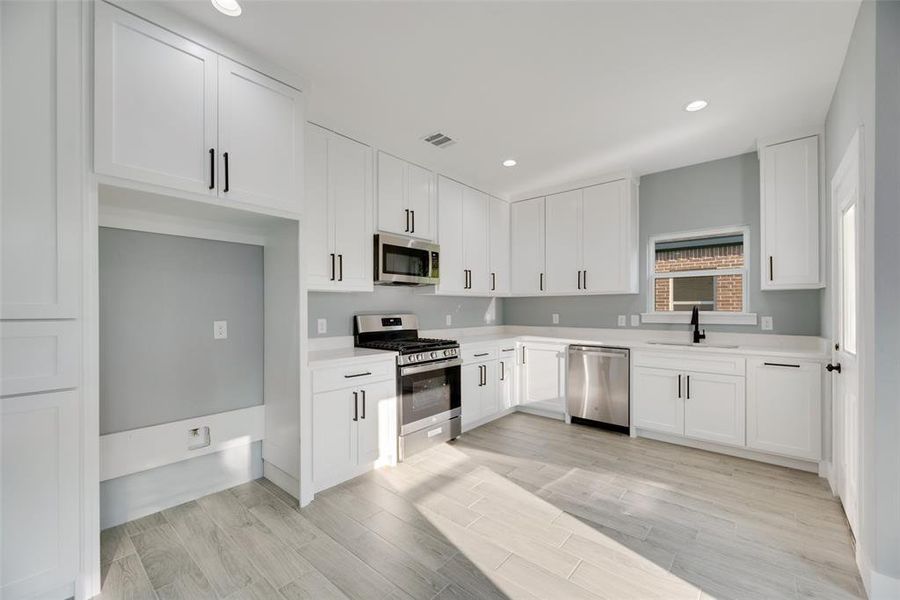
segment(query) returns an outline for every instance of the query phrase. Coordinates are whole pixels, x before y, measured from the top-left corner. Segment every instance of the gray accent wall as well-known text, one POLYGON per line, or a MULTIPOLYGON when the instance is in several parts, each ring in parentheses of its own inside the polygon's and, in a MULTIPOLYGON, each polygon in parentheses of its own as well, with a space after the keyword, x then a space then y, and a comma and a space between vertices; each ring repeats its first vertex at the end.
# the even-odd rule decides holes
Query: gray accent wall
POLYGON ((309 337, 342 336, 352 335, 352 318, 355 314, 400 312, 417 314, 421 330, 447 328, 446 315, 451 315, 452 328, 503 324, 503 303, 500 299, 438 296, 428 293, 428 288, 414 288, 398 286, 376 286, 373 293, 348 293, 310 292, 308 301, 309 337), (327 319, 328 332, 323 336, 317 334, 317 321, 320 317, 327 319))
MULTIPOLYGON (((818 335, 821 327, 820 291, 760 291, 760 230, 759 163, 755 152, 644 176, 640 180, 640 294, 627 295, 514 298, 504 300, 504 323, 512 325, 552 325, 552 313, 559 314, 560 326, 597 327, 617 327, 617 315, 629 315, 647 312, 648 281, 646 276, 647 248, 650 236, 707 228, 745 225, 750 227, 749 311, 774 318, 774 334, 818 335)), ((761 332, 760 326, 710 325, 706 329, 746 333, 761 332)), ((644 329, 686 329, 682 324, 641 324, 644 329)))
POLYGON ((100 434, 106 434, 263 404, 263 247, 257 246, 101 227, 99 234, 100 328, 100 434), (227 320, 228 339, 213 340, 213 321, 227 320))

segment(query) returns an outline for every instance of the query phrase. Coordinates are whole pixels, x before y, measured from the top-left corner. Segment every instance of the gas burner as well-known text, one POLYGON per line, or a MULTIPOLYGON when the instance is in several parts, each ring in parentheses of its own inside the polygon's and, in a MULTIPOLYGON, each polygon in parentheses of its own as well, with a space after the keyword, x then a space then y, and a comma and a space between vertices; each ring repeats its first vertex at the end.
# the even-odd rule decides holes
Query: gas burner
POLYGON ((397 361, 400 366, 456 358, 459 354, 459 343, 453 340, 418 337, 417 320, 414 315, 358 315, 355 319, 355 346, 396 352, 400 354, 397 361))

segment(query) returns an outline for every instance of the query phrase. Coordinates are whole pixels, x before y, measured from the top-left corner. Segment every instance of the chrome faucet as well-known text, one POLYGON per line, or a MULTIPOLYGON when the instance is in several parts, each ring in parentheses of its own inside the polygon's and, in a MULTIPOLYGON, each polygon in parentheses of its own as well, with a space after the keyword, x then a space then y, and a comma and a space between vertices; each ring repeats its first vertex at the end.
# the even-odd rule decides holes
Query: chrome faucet
POLYGON ((701 340, 707 339, 706 338, 705 330, 701 331, 699 328, 699 306, 695 305, 692 310, 691 323, 693 327, 693 344, 699 344, 701 340))

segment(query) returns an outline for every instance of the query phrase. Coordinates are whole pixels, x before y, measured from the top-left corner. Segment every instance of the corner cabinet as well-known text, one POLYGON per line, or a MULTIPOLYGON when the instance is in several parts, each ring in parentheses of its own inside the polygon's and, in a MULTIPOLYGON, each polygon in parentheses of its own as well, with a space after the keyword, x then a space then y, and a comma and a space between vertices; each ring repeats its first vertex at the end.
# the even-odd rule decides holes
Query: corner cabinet
POLYGON ((761 248, 761 290, 811 289, 824 287, 820 254, 820 136, 812 135, 777 143, 760 144, 758 152, 760 164, 761 248))
POLYGON ((300 211, 304 112, 301 92, 156 25, 101 1, 95 4, 95 132, 94 168, 99 173, 225 201, 294 213, 300 211))
POLYGON ((372 260, 373 218, 372 173, 373 154, 370 147, 312 124, 306 125, 305 180, 305 248, 307 259, 307 281, 309 289, 327 291, 373 291, 372 260))
POLYGON ((381 151, 377 155, 377 230, 433 241, 435 236, 435 176, 431 171, 381 151))

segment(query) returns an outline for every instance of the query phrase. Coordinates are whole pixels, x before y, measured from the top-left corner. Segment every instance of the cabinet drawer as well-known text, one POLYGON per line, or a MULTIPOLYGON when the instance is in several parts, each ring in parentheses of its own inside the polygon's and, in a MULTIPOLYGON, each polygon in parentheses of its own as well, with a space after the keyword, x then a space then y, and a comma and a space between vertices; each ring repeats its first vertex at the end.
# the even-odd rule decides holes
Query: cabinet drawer
POLYGON ((461 355, 464 363, 481 362, 496 360, 499 354, 497 345, 478 345, 480 346, 462 347, 461 350, 461 355))
POLYGON ((396 364, 392 361, 367 362, 350 361, 345 365, 320 369, 313 372, 313 393, 343 388, 359 387, 388 379, 394 379, 396 375, 396 364))
POLYGON ((632 362, 634 366, 706 373, 738 375, 743 376, 745 372, 745 358, 729 356, 722 356, 714 354, 703 354, 688 352, 681 354, 673 354, 641 351, 632 353, 632 362))

